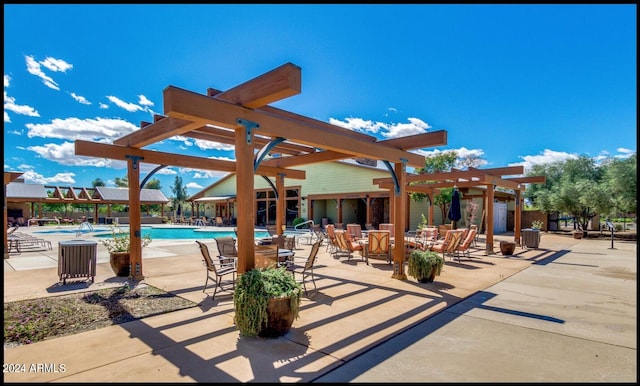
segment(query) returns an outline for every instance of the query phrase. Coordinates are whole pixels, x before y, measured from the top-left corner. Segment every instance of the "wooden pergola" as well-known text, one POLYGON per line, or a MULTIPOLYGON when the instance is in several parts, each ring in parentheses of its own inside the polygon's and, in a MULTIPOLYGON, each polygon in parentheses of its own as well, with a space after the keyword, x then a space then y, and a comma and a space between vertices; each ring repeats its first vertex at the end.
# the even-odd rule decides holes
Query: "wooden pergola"
MULTIPOLYGON (((521 175, 525 172, 523 166, 508 167, 485 169, 470 168, 466 171, 454 170, 447 172, 432 173, 406 176, 406 191, 423 193, 428 195, 431 203, 433 200, 434 190, 453 187, 462 188, 485 187, 483 194, 484 207, 486 212, 486 254, 493 254, 493 227, 494 195, 496 187, 511 189, 515 192, 514 240, 519 246, 521 235, 520 229, 521 224, 523 201, 523 193, 528 183, 542 183, 546 180, 544 176, 517 177, 506 178, 502 176, 515 175, 521 175)), ((383 188, 392 188, 392 181, 388 178, 374 179, 374 183, 383 188)), ((433 212, 432 209, 429 213, 429 222, 433 224, 433 212)))
MULTIPOLYGON (((275 178, 275 187, 278 198, 276 228, 280 230, 285 218, 284 193, 284 178, 305 179, 305 172, 291 168, 300 165, 357 157, 382 160, 389 170, 393 182, 394 200, 393 223, 405 224, 406 213, 403 209, 407 201, 406 186, 406 166, 424 167, 424 157, 407 150, 447 145, 447 131, 439 131, 393 139, 383 140, 270 106, 268 104, 299 93, 301 89, 301 68, 293 64, 287 63, 277 68, 224 92, 210 88, 205 95, 170 86, 163 91, 164 115, 155 117, 154 122, 142 122, 141 129, 116 140, 112 145, 75 140, 75 155, 127 160, 129 185, 134 187, 140 184, 139 164, 143 162, 165 166, 171 165, 206 170, 214 170, 236 173, 236 201, 239 262, 238 271, 243 273, 255 267, 254 221, 254 174, 275 178), (235 145, 236 162, 147 150, 142 148, 177 135, 235 145), (270 153, 279 153, 281 157, 265 158, 270 153)), ((139 195, 135 189, 130 189, 131 276, 135 279, 144 279, 140 242, 140 224, 139 195)), ((406 279, 403 266, 404 248, 396 248, 393 255, 394 269, 392 278, 406 279)), ((394 235, 399 241, 404 238, 404 227, 397 226, 394 235)))

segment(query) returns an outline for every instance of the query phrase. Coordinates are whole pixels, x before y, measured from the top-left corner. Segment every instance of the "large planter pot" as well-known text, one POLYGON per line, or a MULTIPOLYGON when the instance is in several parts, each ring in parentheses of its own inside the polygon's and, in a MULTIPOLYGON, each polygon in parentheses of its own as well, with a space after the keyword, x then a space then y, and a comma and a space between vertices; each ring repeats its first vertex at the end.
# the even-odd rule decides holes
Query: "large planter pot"
POLYGON ((433 268, 431 274, 429 277, 423 277, 416 279, 421 283, 430 283, 434 282, 436 275, 436 268, 433 268))
POLYGON ((515 242, 504 241, 500 241, 500 250, 503 255, 513 255, 516 246, 515 242))
POLYGON ((130 252, 110 252, 110 265, 112 269, 116 276, 123 277, 128 277, 130 274, 130 252))
POLYGON ((295 315, 291 307, 291 298, 287 297, 282 297, 278 298, 270 298, 267 309, 268 315, 268 322, 262 324, 262 327, 258 334, 258 336, 266 338, 276 338, 284 335, 289 332, 295 318, 295 315))
POLYGON ((573 236, 574 239, 582 239, 583 237, 583 232, 581 231, 574 231, 573 236))

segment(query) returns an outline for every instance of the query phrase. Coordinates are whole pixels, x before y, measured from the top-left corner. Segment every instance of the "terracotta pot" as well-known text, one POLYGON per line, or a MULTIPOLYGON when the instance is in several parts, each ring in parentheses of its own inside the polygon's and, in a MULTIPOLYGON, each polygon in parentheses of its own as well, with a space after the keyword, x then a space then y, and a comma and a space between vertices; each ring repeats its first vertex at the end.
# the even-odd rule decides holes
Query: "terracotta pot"
POLYGON ((288 296, 281 298, 270 298, 267 309, 268 313, 268 322, 262 325, 262 329, 258 334, 258 336, 268 338, 276 338, 285 335, 290 329, 295 318, 295 316, 290 305, 291 300, 288 296))
POLYGON ((573 238, 576 239, 582 239, 583 237, 583 232, 581 231, 577 231, 573 233, 573 238))
POLYGON ((504 241, 500 241, 500 250, 503 255, 513 255, 515 248, 516 244, 514 242, 504 241))
POLYGON ((130 274, 130 252, 111 252, 110 255, 110 265, 112 269, 116 276, 123 277, 128 277, 130 274))

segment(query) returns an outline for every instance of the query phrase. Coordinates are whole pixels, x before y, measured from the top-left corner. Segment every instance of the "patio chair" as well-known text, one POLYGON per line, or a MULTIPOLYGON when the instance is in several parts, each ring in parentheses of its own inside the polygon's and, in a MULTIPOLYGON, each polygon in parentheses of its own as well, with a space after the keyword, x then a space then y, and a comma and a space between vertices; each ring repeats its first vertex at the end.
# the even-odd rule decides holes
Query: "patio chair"
POLYGON ((210 253, 208 247, 205 243, 196 240, 202 254, 206 269, 206 280, 203 289, 203 293, 206 290, 209 278, 215 282, 215 288, 211 299, 214 299, 219 288, 223 291, 222 284, 223 278, 226 276, 231 275, 231 281, 233 289, 235 289, 235 284, 237 269, 237 257, 230 258, 226 255, 225 258, 213 258, 210 253))
POLYGON ((294 277, 298 274, 302 277, 300 281, 302 283, 304 288, 305 294, 309 294, 306 287, 306 281, 307 277, 310 277, 312 281, 315 290, 317 289, 314 276, 314 272, 313 270, 317 260, 318 256, 318 252, 322 244, 322 240, 317 240, 312 246, 309 255, 305 258, 294 258, 291 264, 287 265, 287 269, 292 273, 294 277), (305 262, 302 265, 297 263, 301 261, 305 262))
POLYGON ((333 257, 338 249, 338 247, 337 242, 335 234, 335 228, 333 224, 329 224, 325 227, 327 235, 328 241, 326 249, 326 252, 329 252, 333 257))
POLYGON ((353 241, 357 241, 363 239, 362 229, 360 224, 354 223, 350 224, 347 224, 347 231, 353 241))
POLYGON ((377 230, 373 225, 372 223, 366 223, 365 225, 365 229, 368 231, 373 230, 377 230))
POLYGON ((235 239, 229 236, 227 237, 222 237, 214 238, 218 251, 218 258, 225 259, 229 257, 234 258, 238 258, 238 251, 236 245, 235 239))
POLYGON ((381 225, 380 223, 378 229, 381 230, 388 230, 392 236, 393 238, 394 232, 394 224, 390 223, 382 223, 381 225))
POLYGON ((429 250, 437 252, 441 252, 444 258, 447 253, 451 256, 454 256, 459 245, 462 241, 463 230, 447 230, 447 231, 443 240, 434 244, 429 246, 429 250))
POLYGON ((367 264, 369 257, 384 257, 387 263, 390 264, 392 263, 391 252, 390 232, 385 230, 372 230, 368 232, 368 247, 366 251, 367 264))
POLYGON ((339 254, 343 256, 347 256, 348 260, 352 258, 354 252, 360 252, 363 262, 364 260, 368 266, 368 261, 366 258, 364 251, 364 246, 353 240, 349 238, 348 232, 344 230, 336 230, 335 233, 339 249, 339 254))
POLYGON ((470 259, 471 258, 469 250, 473 243, 476 237, 477 229, 471 229, 467 234, 456 250, 456 255, 458 259, 458 262, 460 262, 460 254, 465 255, 470 259))

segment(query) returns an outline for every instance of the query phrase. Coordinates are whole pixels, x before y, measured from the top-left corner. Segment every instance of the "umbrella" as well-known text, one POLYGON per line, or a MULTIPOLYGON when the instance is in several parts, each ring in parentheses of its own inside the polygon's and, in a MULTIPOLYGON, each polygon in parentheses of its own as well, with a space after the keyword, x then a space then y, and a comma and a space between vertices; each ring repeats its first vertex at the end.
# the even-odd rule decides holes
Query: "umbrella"
POLYGON ((460 220, 462 216, 461 215, 461 210, 460 195, 458 191, 459 190, 454 190, 453 193, 451 203, 449 209, 449 211, 447 216, 451 221, 456 222, 460 220))

